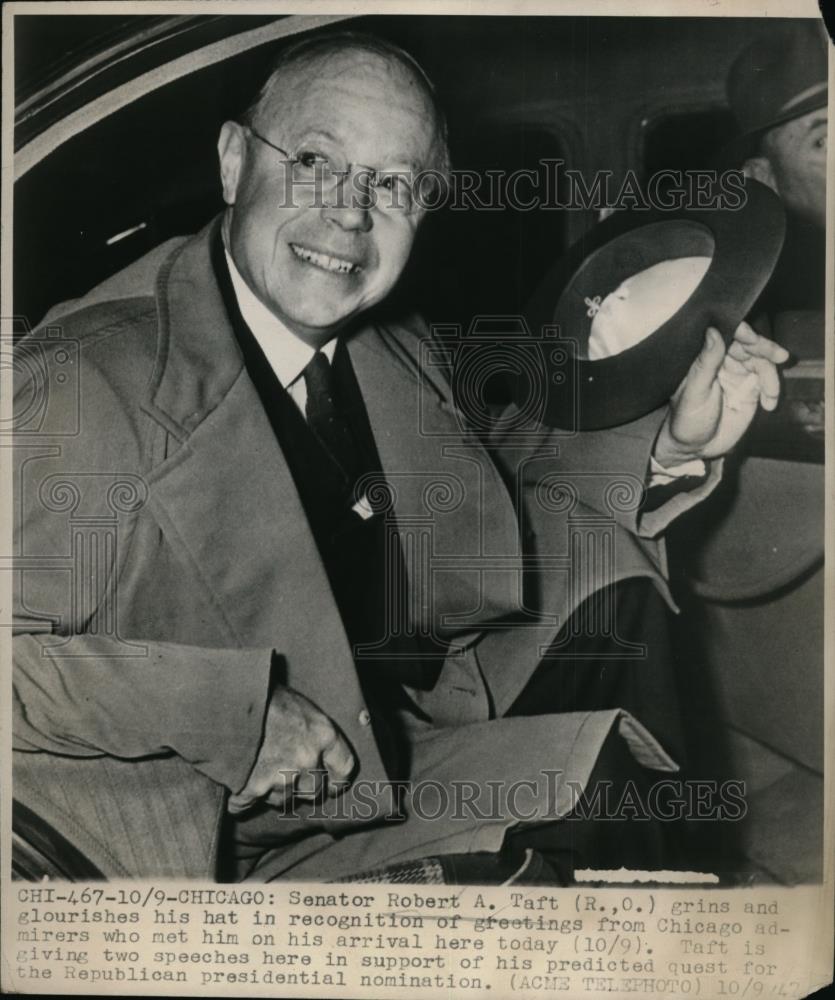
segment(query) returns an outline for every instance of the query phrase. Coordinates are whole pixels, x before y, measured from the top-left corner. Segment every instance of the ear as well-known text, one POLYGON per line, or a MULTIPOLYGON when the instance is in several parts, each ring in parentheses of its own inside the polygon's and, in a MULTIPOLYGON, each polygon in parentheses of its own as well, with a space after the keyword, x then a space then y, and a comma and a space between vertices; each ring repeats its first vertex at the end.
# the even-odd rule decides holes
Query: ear
POLYGON ((243 128, 237 123, 232 121, 226 121, 221 128, 218 143, 218 151, 224 202, 228 205, 234 205, 238 186, 242 171, 245 152, 245 137, 243 128))
POLYGON ((779 194, 776 178, 770 160, 764 156, 758 156, 747 159, 743 165, 743 172, 744 176, 754 179, 766 185, 779 194))

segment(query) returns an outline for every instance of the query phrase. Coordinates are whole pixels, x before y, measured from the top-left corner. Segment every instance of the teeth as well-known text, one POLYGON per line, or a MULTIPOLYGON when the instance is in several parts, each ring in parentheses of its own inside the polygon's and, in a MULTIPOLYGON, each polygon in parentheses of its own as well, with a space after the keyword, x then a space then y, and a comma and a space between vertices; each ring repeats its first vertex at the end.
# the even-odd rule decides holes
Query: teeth
POLYGON ((326 271, 335 273, 346 274, 360 270, 359 266, 340 258, 316 252, 290 242, 290 247, 296 256, 326 271))

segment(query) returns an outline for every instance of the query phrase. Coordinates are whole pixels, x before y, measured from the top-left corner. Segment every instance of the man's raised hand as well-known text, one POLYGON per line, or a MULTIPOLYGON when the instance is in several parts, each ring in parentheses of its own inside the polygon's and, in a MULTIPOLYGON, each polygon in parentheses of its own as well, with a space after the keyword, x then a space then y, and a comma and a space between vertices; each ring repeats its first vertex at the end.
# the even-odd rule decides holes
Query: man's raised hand
POLYGON ((759 403, 765 410, 773 410, 777 405, 780 389, 777 367, 789 358, 788 351, 758 334, 744 321, 735 332, 734 338, 727 350, 719 332, 713 328, 708 329, 703 347, 671 401, 669 411, 657 439, 653 456, 660 465, 670 468, 694 459, 715 459, 732 449, 749 427, 759 403))
POLYGON ((230 813, 237 814, 260 802, 279 806, 293 798, 315 800, 325 791, 329 795, 336 795, 350 778, 356 763, 354 754, 345 738, 336 725, 309 700, 291 688, 279 686, 274 691, 267 709, 262 745, 244 788, 230 796, 227 807, 230 813))

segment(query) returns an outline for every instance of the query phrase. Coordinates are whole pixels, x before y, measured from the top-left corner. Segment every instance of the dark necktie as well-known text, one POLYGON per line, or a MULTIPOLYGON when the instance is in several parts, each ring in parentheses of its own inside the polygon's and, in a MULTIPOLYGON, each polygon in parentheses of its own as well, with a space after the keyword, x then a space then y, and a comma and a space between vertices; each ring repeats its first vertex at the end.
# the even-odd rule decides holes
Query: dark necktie
MULTIPOLYGON (((409 679, 415 668, 398 660, 365 660, 357 653, 357 646, 376 641, 385 634, 389 579, 386 570, 386 532, 381 517, 366 522, 354 513, 349 531, 331 535, 331 553, 328 559, 331 581, 354 653, 358 677, 371 718, 371 725, 389 778, 406 777, 408 752, 396 713, 407 702, 400 679, 409 679)), ((339 395, 333 366, 321 351, 317 351, 303 372, 307 393, 305 413, 309 427, 344 475, 348 490, 353 491, 356 481, 366 469, 346 413, 342 407, 346 394, 339 395)))
POLYGON ((307 393, 305 412, 308 424, 319 441, 342 471, 351 488, 360 472, 357 448, 347 420, 337 404, 338 394, 335 389, 334 373, 330 362, 323 352, 317 351, 303 372, 307 393))

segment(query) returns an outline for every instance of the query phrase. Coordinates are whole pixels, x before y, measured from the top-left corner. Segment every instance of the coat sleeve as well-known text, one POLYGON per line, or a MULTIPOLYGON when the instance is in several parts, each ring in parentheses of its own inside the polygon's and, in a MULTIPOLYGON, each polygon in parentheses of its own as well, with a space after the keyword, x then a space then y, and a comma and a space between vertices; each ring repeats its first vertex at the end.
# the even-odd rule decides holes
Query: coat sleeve
POLYGON ((143 657, 126 656, 123 642, 102 636, 76 635, 56 647, 54 635, 19 634, 13 639, 14 655, 13 711, 13 749, 25 751, 43 751, 67 756, 136 759, 173 752, 218 783, 236 792, 245 784, 261 742, 265 709, 268 698, 271 650, 220 650, 158 642, 146 643, 143 657))
POLYGON ((491 443, 501 465, 506 468, 524 469, 525 486, 529 490, 534 483, 540 483, 549 470, 557 471, 570 483, 577 500, 586 507, 612 518, 624 528, 640 538, 653 539, 660 535, 676 517, 702 500, 714 489, 721 477, 722 461, 709 462, 707 478, 693 489, 676 494, 652 511, 643 511, 643 502, 648 486, 650 461, 655 441, 667 411, 664 406, 628 424, 603 430, 572 433, 515 426, 512 417, 503 416, 504 429, 491 443))
MULTIPOLYGON (((119 637, 113 627, 116 586, 125 570, 136 515, 131 504, 145 487, 143 425, 130 410, 127 391, 96 365, 96 344, 62 339, 59 363, 49 341, 33 339, 22 343, 14 431, 13 748, 80 757, 140 758, 175 753, 216 782, 236 791, 245 784, 260 745, 270 686, 272 649, 214 648, 119 637), (63 381, 53 377, 52 365, 64 365, 63 381), (44 411, 35 422, 36 402, 44 411)), ((98 332, 98 342, 117 335, 98 332)))

